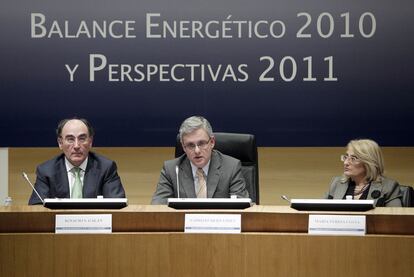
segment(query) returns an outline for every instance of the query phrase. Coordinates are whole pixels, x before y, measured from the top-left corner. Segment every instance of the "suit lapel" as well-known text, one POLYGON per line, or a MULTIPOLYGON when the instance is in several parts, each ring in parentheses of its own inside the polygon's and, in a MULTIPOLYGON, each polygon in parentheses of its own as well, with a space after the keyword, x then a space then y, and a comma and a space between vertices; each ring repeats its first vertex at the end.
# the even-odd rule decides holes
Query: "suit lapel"
MULTIPOLYGON (((373 181, 369 189, 367 199, 372 199, 376 202, 374 204, 376 205, 379 199, 383 197, 382 184, 379 182, 377 182, 373 181), (377 198, 373 198, 372 195, 374 191, 379 191, 378 197, 377 198)), ((375 193, 374 194, 375 196, 375 193)))
POLYGON ((56 182, 56 196, 60 198, 70 198, 70 194, 68 177, 68 173, 66 169, 65 160, 64 156, 62 154, 62 157, 59 161, 57 167, 55 178, 56 182))
POLYGON ((337 187, 334 192, 333 198, 336 199, 342 199, 344 198, 349 185, 349 182, 344 183, 340 182, 337 186, 337 187))
POLYGON ((213 150, 207 178, 207 196, 208 198, 212 198, 217 188, 220 178, 221 159, 220 158, 217 153, 213 150))
POLYGON ((86 198, 95 198, 97 194, 96 189, 97 179, 98 179, 97 175, 98 171, 97 170, 97 165, 96 161, 90 153, 88 160, 84 178, 83 187, 83 197, 86 198))
POLYGON ((196 196, 193 177, 190 162, 187 157, 183 159, 180 165, 179 179, 180 183, 180 191, 184 191, 186 195, 187 198, 195 198, 196 196))

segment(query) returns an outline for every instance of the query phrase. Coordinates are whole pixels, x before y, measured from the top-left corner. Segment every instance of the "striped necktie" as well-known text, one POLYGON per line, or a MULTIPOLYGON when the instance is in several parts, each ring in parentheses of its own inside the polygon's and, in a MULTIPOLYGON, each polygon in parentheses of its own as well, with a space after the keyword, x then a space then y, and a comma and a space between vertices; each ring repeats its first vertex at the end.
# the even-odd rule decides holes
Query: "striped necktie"
POLYGON ((197 193, 196 191, 197 198, 207 198, 207 193, 206 182, 204 174, 204 171, 201 169, 203 168, 198 168, 197 171, 198 180, 197 193))

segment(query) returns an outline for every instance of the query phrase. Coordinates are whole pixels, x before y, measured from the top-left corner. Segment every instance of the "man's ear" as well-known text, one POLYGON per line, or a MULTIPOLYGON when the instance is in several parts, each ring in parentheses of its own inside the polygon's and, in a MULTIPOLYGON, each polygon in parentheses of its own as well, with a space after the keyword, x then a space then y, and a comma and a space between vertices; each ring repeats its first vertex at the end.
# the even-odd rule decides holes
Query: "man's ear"
POLYGON ((211 137, 210 141, 211 139, 212 148, 214 148, 215 144, 215 137, 213 136, 211 136, 211 137))
POLYGON ((60 137, 57 138, 58 145, 60 150, 62 150, 62 145, 63 141, 62 143, 62 138, 60 137))

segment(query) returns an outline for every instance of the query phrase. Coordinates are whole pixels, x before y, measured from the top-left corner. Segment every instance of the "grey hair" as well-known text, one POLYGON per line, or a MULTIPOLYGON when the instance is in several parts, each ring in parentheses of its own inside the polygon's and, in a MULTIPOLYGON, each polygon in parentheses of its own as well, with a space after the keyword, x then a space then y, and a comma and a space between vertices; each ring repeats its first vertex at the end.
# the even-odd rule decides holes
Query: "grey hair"
POLYGON ((213 137, 213 131, 211 126, 207 119, 201 116, 192 116, 184 120, 180 127, 179 132, 180 140, 182 144, 183 140, 183 136, 191 133, 199 129, 204 129, 207 133, 209 137, 213 137))

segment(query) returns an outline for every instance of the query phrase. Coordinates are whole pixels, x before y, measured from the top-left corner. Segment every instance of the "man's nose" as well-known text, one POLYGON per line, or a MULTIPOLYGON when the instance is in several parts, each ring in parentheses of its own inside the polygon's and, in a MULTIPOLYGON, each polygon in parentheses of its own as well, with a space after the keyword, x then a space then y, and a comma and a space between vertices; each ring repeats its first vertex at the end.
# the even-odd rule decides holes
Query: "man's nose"
POLYGON ((79 148, 81 143, 80 142, 78 139, 75 139, 74 146, 75 148, 79 148))
POLYGON ((194 151, 197 153, 199 153, 201 149, 200 149, 199 145, 196 144, 195 147, 194 151))

